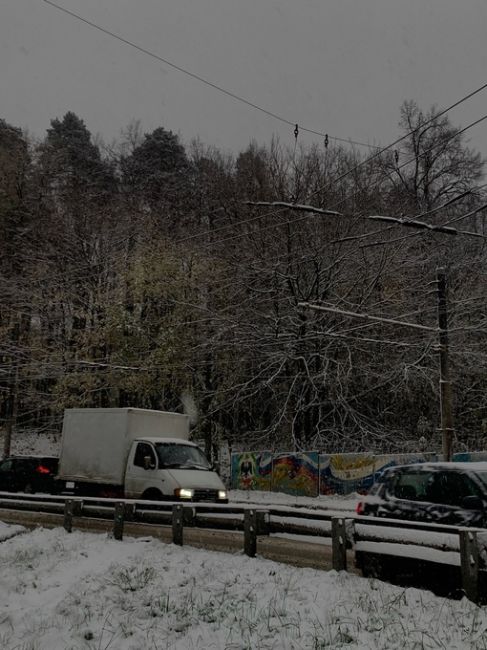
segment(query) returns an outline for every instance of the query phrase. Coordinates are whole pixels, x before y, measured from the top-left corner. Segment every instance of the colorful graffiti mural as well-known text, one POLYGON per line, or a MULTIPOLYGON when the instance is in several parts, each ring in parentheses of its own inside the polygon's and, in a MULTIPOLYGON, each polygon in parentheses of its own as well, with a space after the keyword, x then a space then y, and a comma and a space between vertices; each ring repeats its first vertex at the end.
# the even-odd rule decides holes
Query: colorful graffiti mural
POLYGON ((317 496, 319 493, 319 456, 318 452, 304 452, 302 453, 284 453, 275 455, 273 459, 272 468, 272 491, 302 496, 317 496))
POLYGON ((354 492, 365 492, 372 484, 374 479, 375 467, 374 456, 362 454, 342 454, 328 455, 322 454, 319 458, 320 494, 346 494, 354 492))
POLYGON ((231 484, 233 489, 256 490, 271 491, 272 468, 273 454, 270 452, 259 452, 233 453, 231 460, 231 484))
MULTIPOLYGON (((231 484, 234 489, 262 490, 282 492, 299 496, 310 496, 338 494, 363 493, 368 491, 378 475, 388 467, 406 464, 440 460, 439 454, 434 453, 374 455, 370 454, 321 454, 315 451, 298 453, 274 453, 266 452, 249 452, 232 454, 231 471, 231 484)), ((487 460, 487 452, 467 452, 454 454, 453 460, 459 462, 487 460)))
POLYGON ((350 454, 320 455, 320 494, 349 494, 354 492, 365 493, 369 490, 379 474, 387 468, 392 466, 438 460, 438 455, 433 453, 426 453, 422 454, 373 455, 361 454, 350 454))

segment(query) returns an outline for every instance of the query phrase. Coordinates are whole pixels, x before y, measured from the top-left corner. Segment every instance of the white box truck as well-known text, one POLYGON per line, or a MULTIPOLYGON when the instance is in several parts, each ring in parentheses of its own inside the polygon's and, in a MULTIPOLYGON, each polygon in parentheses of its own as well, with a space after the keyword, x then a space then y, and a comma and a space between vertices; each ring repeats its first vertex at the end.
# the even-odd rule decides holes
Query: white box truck
POLYGON ((204 501, 226 503, 228 499, 225 487, 218 475, 212 470, 204 454, 197 445, 189 441, 189 417, 181 414, 134 408, 81 408, 65 410, 58 476, 62 491, 78 495, 159 500, 204 501))

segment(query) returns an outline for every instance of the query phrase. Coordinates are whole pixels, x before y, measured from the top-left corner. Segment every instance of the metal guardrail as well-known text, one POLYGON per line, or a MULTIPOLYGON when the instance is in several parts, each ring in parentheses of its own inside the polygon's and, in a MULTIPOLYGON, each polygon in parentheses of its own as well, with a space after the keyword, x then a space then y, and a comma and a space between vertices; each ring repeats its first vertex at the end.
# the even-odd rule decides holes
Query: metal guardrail
POLYGON ((385 565, 394 572, 400 573, 401 566, 408 562, 416 571, 426 565, 441 566, 444 576, 440 575, 440 580, 453 577, 458 574, 456 591, 461 591, 473 602, 485 604, 487 600, 487 529, 482 529, 415 522, 406 522, 401 520, 361 517, 347 518, 336 518, 332 519, 333 567, 338 570, 347 570, 346 550, 348 542, 352 543, 355 553, 355 563, 363 569, 363 560, 370 562, 371 558, 377 561, 379 566, 378 577, 387 580, 389 576, 380 570, 385 565))
POLYGON ((331 538, 333 569, 347 571, 347 550, 353 549, 356 554, 369 554, 375 557, 404 558, 406 546, 410 557, 415 557, 420 561, 453 564, 459 566, 461 587, 470 600, 480 603, 485 596, 481 578, 487 575, 487 530, 418 522, 359 516, 338 516, 333 512, 274 506, 257 507, 238 504, 188 503, 157 501, 108 499, 92 497, 77 498, 54 495, 32 495, 0 492, 0 509, 57 514, 63 517, 64 528, 70 533, 77 518, 88 517, 113 521, 113 538, 122 541, 125 522, 171 526, 173 542, 182 546, 186 527, 244 532, 243 546, 245 554, 253 558, 257 553, 259 537, 277 534, 290 534, 326 538, 331 538), (432 560, 431 551, 437 552, 432 560))

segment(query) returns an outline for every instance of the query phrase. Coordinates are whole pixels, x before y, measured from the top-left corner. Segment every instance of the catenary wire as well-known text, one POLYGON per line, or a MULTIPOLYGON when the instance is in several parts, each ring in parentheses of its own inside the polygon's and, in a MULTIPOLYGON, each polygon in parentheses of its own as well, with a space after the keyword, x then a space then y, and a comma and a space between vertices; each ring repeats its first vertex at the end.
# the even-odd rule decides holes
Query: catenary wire
MULTIPOLYGON (((275 216, 291 209, 291 205, 288 207, 278 208, 266 213, 255 216, 245 220, 241 220, 235 224, 228 224, 210 232, 212 234, 264 219, 270 216, 275 216)), ((453 139, 459 135, 476 126, 483 121, 487 120, 487 114, 460 129, 451 135, 449 140, 453 139)), ((330 183, 335 184, 367 162, 372 160, 377 156, 372 156, 336 178, 332 179, 330 183)), ((188 236, 180 239, 175 243, 181 243, 204 236, 208 236, 209 231, 205 230, 188 236)), ((208 246, 246 236, 248 233, 241 233, 224 239, 207 242, 206 245, 208 246)), ((311 218, 309 213, 302 218, 285 221, 271 226, 276 228, 280 226, 311 218)), ((422 152, 419 157, 425 156, 439 146, 444 146, 445 142, 441 141, 427 150, 422 152)), ((332 205, 330 209, 335 209, 341 205, 346 201, 354 197, 356 193, 349 196, 345 197, 338 202, 332 205)), ((411 158, 395 168, 398 170, 410 164, 416 159, 411 158)), ((306 201, 323 189, 323 187, 315 190, 307 196, 306 201)), ((429 213, 420 213, 411 217, 406 221, 411 221, 429 213)), ((396 226, 389 226, 386 228, 379 229, 375 232, 379 234, 387 231, 396 226)), ((428 123, 424 123, 420 127, 405 135, 402 139, 410 135, 428 123)), ((419 233, 411 233, 406 237, 412 237, 419 233)), ((265 227, 261 230, 266 230, 269 228, 265 227)), ((437 211, 436 207, 432 212, 437 211)), ((386 151, 388 147, 382 150, 386 151)), ((370 233, 368 236, 376 233, 370 233)))
POLYGON ((373 149, 380 149, 380 146, 343 138, 308 128, 290 120, 272 111, 266 109, 240 95, 226 89, 221 85, 214 83, 203 77, 186 69, 116 33, 97 24, 61 6, 50 0, 41 0, 56 9, 117 40, 129 46, 150 57, 155 59, 188 76, 239 102, 244 104, 280 122, 293 127, 299 126, 299 131, 302 131, 335 141, 373 149))

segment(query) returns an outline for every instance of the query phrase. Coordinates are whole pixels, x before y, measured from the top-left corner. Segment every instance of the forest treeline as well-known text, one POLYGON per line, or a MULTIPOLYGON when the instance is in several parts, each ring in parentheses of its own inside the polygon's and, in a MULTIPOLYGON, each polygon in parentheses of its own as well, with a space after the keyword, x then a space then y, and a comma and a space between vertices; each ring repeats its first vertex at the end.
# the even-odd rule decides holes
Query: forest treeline
POLYGON ((35 141, 17 127, 0 119, 0 426, 7 431, 59 431, 64 407, 132 406, 190 413, 197 438, 205 439, 208 452, 224 440, 234 448, 393 451, 414 449, 420 444, 439 449, 439 399, 437 335, 432 331, 361 321, 337 312, 318 312, 299 306, 303 302, 437 327, 436 268, 446 267, 449 289, 451 371, 454 394, 456 450, 482 446, 487 433, 486 269, 484 160, 446 116, 434 118, 434 108, 424 113, 414 102, 405 102, 400 111, 401 142, 386 151, 365 151, 326 142, 310 147, 285 147, 276 140, 263 147, 254 142, 234 156, 194 141, 187 145, 163 126, 145 134, 135 121, 110 146, 93 137, 80 117, 71 112, 52 121, 43 141, 35 141), (451 234, 428 231, 370 219, 377 215, 453 227, 451 234), (303 204, 338 213, 323 215, 291 208, 303 204), (260 202, 288 202, 292 207, 251 205, 260 202))

